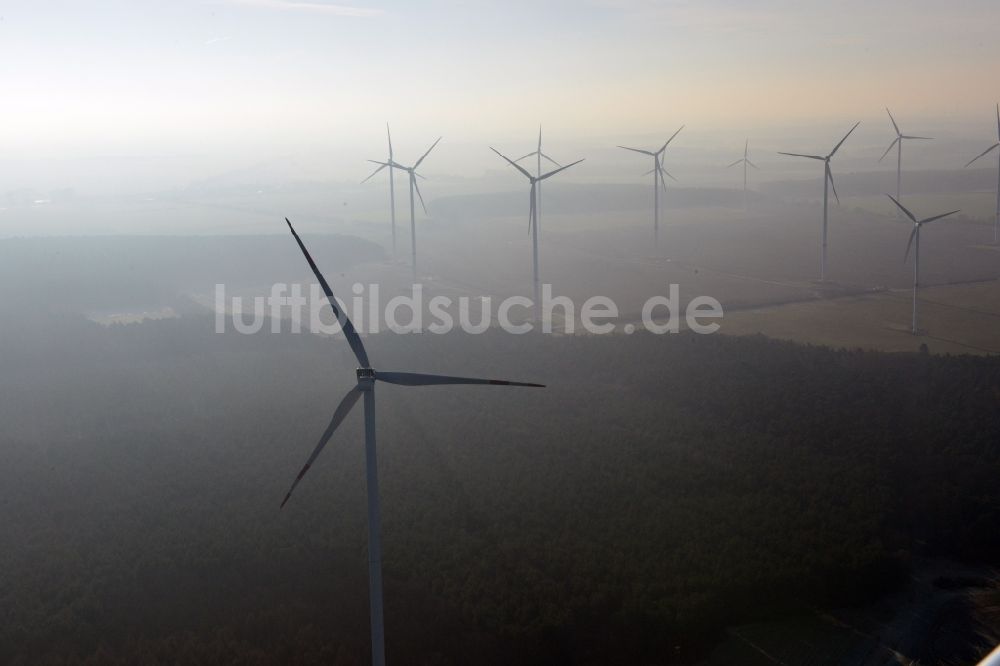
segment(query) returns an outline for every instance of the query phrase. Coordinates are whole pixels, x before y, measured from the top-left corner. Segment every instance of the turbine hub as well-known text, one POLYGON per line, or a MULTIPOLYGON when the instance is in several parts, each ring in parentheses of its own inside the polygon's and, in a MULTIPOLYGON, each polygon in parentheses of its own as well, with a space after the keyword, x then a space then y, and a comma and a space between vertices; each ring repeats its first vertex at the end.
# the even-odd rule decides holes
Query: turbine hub
POLYGON ((356 371, 356 375, 358 380, 358 384, 363 388, 369 388, 373 385, 376 378, 376 373, 374 369, 370 368, 358 368, 356 371))

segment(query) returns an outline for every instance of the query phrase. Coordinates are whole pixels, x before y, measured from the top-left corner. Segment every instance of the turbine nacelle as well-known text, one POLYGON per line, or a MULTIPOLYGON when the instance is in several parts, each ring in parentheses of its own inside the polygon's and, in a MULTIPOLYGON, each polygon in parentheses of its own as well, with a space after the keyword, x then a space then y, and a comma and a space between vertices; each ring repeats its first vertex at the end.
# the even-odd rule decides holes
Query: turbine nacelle
POLYGON ((358 386, 363 389, 365 389, 373 387, 376 378, 376 374, 374 368, 356 368, 356 375, 358 382, 358 386))
POLYGON ((536 213, 536 198, 537 184, 542 181, 552 176, 584 161, 584 159, 581 159, 548 172, 537 176, 530 173, 515 161, 509 158, 491 146, 490 149, 516 169, 527 178, 530 184, 529 201, 529 225, 528 229, 530 233, 534 226, 536 213))
POLYGON ((425 214, 427 214, 427 209, 416 179, 425 177, 415 171, 418 167, 440 141, 442 137, 439 137, 421 157, 411 166, 402 165, 391 158, 386 162, 374 160, 369 160, 370 162, 381 165, 375 173, 386 167, 398 169, 407 173, 413 189, 416 193, 425 214))
POLYGON ((494 147, 489 148, 525 176, 533 186, 537 183, 580 163, 585 159, 578 160, 571 163, 537 176, 532 174, 518 164, 516 160, 512 160, 498 151, 494 147))
POLYGON ((828 180, 833 191, 836 200, 839 206, 839 196, 836 189, 830 165, 830 160, 837 152, 846 140, 860 124, 859 120, 833 148, 830 153, 825 156, 784 152, 779 152, 778 154, 789 156, 793 156, 807 158, 825 162, 825 179, 828 180))
POLYGON ((886 194, 893 202, 913 223, 913 228, 911 232, 904 257, 904 264, 907 260, 913 243, 919 232, 920 228, 924 225, 960 212, 960 210, 956 210, 922 219, 918 220, 913 213, 902 204, 893 196, 886 194))
POLYGON ((901 144, 903 140, 932 140, 932 137, 928 137, 912 135, 903 135, 900 129, 894 118, 888 108, 885 108, 889 117, 896 135, 895 139, 890 144, 879 159, 880 163, 896 145, 901 144))

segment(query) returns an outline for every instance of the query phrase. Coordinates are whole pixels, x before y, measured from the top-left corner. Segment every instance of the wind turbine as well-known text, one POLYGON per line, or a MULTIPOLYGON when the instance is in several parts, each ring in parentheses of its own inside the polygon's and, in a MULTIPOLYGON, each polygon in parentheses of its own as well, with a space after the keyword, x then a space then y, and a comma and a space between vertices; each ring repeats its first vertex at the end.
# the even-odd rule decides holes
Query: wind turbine
POLYGON ((827 253, 828 202, 829 189, 832 187, 834 195, 839 206, 839 197, 836 191, 830 166, 830 160, 841 146, 860 123, 859 120, 836 145, 830 153, 825 156, 780 152, 778 154, 790 156, 795 156, 824 161, 824 185, 821 251, 821 281, 825 281, 827 253))
POLYGON ((538 250, 537 198, 538 183, 583 161, 582 159, 543 174, 536 176, 531 175, 527 170, 492 147, 491 148, 495 153, 524 175, 530 181, 529 225, 529 232, 532 238, 533 258, 533 288, 535 317, 536 321, 540 321, 540 309, 541 305, 540 292, 538 250))
POLYGON ((759 168, 749 159, 748 144, 748 140, 747 138, 745 145, 744 157, 728 165, 727 169, 740 164, 743 164, 743 196, 744 208, 747 208, 748 173, 748 168, 751 167, 755 169, 759 168))
POLYGON ((417 161, 411 166, 404 166, 391 159, 387 162, 382 162, 374 160, 369 160, 370 162, 381 165, 379 169, 389 167, 407 172, 409 183, 409 195, 411 230, 411 259, 414 281, 416 281, 417 273, 416 246, 415 217, 415 207, 414 192, 419 198, 423 209, 426 215, 427 210, 416 180, 419 175, 416 170, 433 149, 440 141, 442 137, 439 137, 417 161))
MULTIPOLYGON (((542 167, 541 162, 543 157, 557 167, 563 166, 542 151, 542 131, 540 125, 539 130, 537 149, 513 161, 519 163, 530 157, 536 157, 536 176, 542 176, 542 167)), ((541 216, 542 188, 541 183, 538 183, 537 187, 535 219, 535 224, 539 225, 541 216)))
MULTIPOLYGON (((994 243, 1000 242, 1000 213, 1000 158, 998 158, 997 195, 996 196, 996 209, 994 223, 994 243)), ((997 106, 997 130, 998 142, 996 143, 968 162, 965 167, 969 166, 977 160, 986 155, 995 149, 1000 145, 1000 103, 997 106)))
POLYGON ((908 258, 912 245, 915 257, 913 289, 913 297, 911 330, 912 334, 917 334, 917 293, 919 285, 920 232, 923 225, 959 212, 958 210, 919 220, 893 196, 887 195, 896 205, 914 224, 909 239, 904 257, 904 264, 908 258))
POLYGON ((879 163, 885 158, 895 145, 897 148, 897 175, 896 200, 901 199, 901 150, 904 140, 931 140, 931 137, 915 136, 902 134, 894 118, 888 108, 885 108, 896 133, 896 137, 880 158, 879 163))
POLYGON ((393 258, 396 254, 396 214, 394 190, 394 172, 393 151, 390 132, 388 123, 386 124, 388 143, 388 160, 385 162, 381 162, 379 167, 361 182, 365 183, 385 168, 389 167, 390 200, 392 235, 392 246, 393 258))
POLYGON ((360 366, 356 371, 357 383, 344 397, 336 408, 330 422, 282 502, 281 508, 287 503, 294 490, 359 399, 364 398, 369 557, 370 612, 373 666, 385 665, 381 555, 381 538, 380 503, 378 489, 375 420, 374 386, 377 381, 406 386, 455 385, 490 385, 544 387, 540 384, 402 372, 381 372, 372 368, 362 341, 349 318, 340 308, 327 282, 288 219, 286 223, 325 294, 334 313, 360 366))
POLYGON ((673 139, 684 128, 683 124, 657 151, 652 151, 628 147, 619 145, 618 147, 624 149, 653 157, 654 163, 653 169, 647 172, 643 175, 653 174, 654 204, 654 244, 658 246, 659 232, 659 191, 658 184, 663 187, 665 193, 666 189, 665 181, 663 177, 665 175, 676 181, 674 177, 662 167, 661 159, 666 148, 673 139))

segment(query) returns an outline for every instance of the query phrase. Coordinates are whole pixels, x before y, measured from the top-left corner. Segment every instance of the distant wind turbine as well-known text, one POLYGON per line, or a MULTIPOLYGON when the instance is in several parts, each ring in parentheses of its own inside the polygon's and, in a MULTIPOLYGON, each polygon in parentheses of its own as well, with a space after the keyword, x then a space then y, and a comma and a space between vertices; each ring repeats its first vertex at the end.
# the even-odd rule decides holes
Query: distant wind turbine
POLYGON ((388 143, 388 158, 386 162, 380 162, 378 168, 362 181, 362 185, 385 168, 389 168, 390 200, 391 220, 392 242, 392 249, 393 257, 395 257, 397 245, 396 224, 396 214, 394 190, 394 172, 393 151, 390 132, 388 123, 386 124, 388 143))
POLYGON ((281 504, 283 508, 295 489, 340 425, 360 398, 364 397, 368 521, 371 641, 373 666, 385 666, 383 610, 380 503, 378 490, 374 390, 376 381, 405 386, 455 385, 490 385, 544 387, 540 384, 402 372, 381 372, 372 368, 362 341, 349 318, 340 308, 327 282, 288 219, 286 223, 325 294, 334 313, 360 366, 356 371, 357 383, 338 404, 330 422, 281 504))
MULTIPOLYGON (((998 166, 996 204, 994 223, 994 243, 1000 242, 1000 158, 998 158, 998 166)), ((997 106, 997 138, 998 142, 994 144, 977 156, 968 162, 965 166, 967 167, 1000 146, 1000 103, 997 106)))
POLYGON ((742 164, 743 166, 743 198, 744 208, 747 208, 747 195, 749 178, 748 177, 748 169, 751 167, 755 169, 759 168, 749 159, 748 144, 748 138, 745 144, 744 157, 728 165, 727 168, 742 164))
POLYGON ((673 180, 677 180, 662 167, 662 158, 667 147, 673 139, 684 128, 683 124, 658 150, 652 151, 628 147, 619 145, 618 147, 624 149, 653 157, 654 163, 653 168, 644 175, 653 174, 654 204, 654 244, 658 246, 659 240, 659 186, 661 186, 666 193, 666 188, 664 174, 673 180))
POLYGON ((897 149, 897 170, 896 199, 901 201, 901 150, 904 140, 931 140, 932 137, 915 136, 902 134, 894 118, 888 108, 886 109, 896 134, 896 138, 888 147, 880 158, 879 163, 885 158, 895 145, 897 149))
POLYGON ((421 157, 411 166, 404 166, 393 160, 382 162, 374 160, 369 160, 370 162, 381 165, 380 168, 390 167, 407 172, 409 183, 409 195, 411 230, 411 260, 414 282, 417 277, 417 247, 415 227, 415 205, 414 192, 418 198, 426 215, 427 210, 416 180, 421 175, 415 171, 440 141, 440 136, 421 157))
POLYGON ((530 181, 529 226, 529 232, 532 237, 533 261, 533 288, 535 317, 536 321, 540 321, 540 310, 541 304, 540 293, 538 247, 537 200, 538 185, 542 181, 585 160, 582 159, 568 164, 546 173, 535 176, 531 174, 524 168, 495 149, 491 147, 494 152, 525 176, 530 181))
POLYGON ((832 186, 834 195, 839 206, 839 198, 833 180, 830 164, 830 160, 836 153, 841 146, 860 123, 859 120, 836 145, 828 155, 824 156, 783 152, 777 154, 801 157, 824 161, 824 190, 822 226, 820 279, 825 281, 827 256, 828 199, 829 190, 832 186))
MULTIPOLYGON (((542 175, 542 166, 541 162, 543 158, 557 167, 563 166, 542 151, 542 131, 540 125, 539 129, 537 149, 534 151, 514 160, 514 162, 519 163, 528 158, 532 157, 536 157, 536 177, 542 175)), ((535 221, 536 226, 540 224, 542 201, 542 184, 539 182, 536 189, 536 198, 535 221)))
POLYGON ((917 293, 919 286, 920 233, 923 225, 954 214, 961 211, 956 210, 921 220, 917 220, 913 214, 891 195, 887 195, 895 204, 913 223, 913 228, 911 232, 904 257, 904 264, 908 258, 912 246, 915 258, 913 286, 911 333, 917 334, 917 293))

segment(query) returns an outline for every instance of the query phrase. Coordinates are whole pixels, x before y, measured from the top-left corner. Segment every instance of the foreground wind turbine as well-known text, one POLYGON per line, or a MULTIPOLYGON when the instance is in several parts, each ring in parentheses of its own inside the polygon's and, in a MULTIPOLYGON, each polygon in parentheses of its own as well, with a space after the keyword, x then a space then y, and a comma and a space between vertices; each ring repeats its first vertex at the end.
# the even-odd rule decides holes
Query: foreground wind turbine
MULTIPOLYGON (((994 223, 994 243, 1000 242, 1000 237, 997 236, 1000 234, 1000 158, 998 158, 997 193, 996 194, 996 205, 994 223)), ((967 167, 1000 146, 1000 103, 997 106, 997 142, 977 156, 968 162, 965 166, 967 167)))
POLYGON ((880 158, 879 163, 885 158, 895 145, 897 149, 897 172, 896 195, 897 200, 901 200, 901 150, 904 140, 931 140, 932 137, 915 136, 902 134, 894 118, 888 108, 886 109, 896 134, 896 138, 888 147, 880 158))
POLYGON ((780 152, 778 154, 790 156, 795 156, 824 161, 824 189, 822 226, 820 279, 825 280, 826 271, 827 249, 828 203, 828 194, 831 187, 839 206, 839 198, 833 180, 830 164, 830 160, 841 146, 860 123, 859 120, 836 145, 830 153, 825 156, 780 152))
POLYGON ((524 175, 530 181, 529 227, 529 232, 532 237, 533 259, 533 288, 535 317, 536 321, 540 321, 540 309, 541 305, 540 292, 538 250, 537 198, 538 183, 583 161, 582 159, 543 174, 536 176, 531 175, 527 170, 495 149, 491 147, 494 152, 524 175))
POLYGON ((416 180, 418 176, 423 177, 415 171, 440 141, 440 136, 421 157, 411 166, 404 166, 391 159, 387 162, 381 162, 374 160, 369 160, 370 162, 381 165, 379 169, 389 167, 407 172, 409 181, 409 195, 411 230, 411 259, 414 281, 416 281, 417 273, 416 244, 415 219, 415 207, 414 192, 419 198, 423 209, 426 215, 427 210, 416 180))
POLYGON ((657 151, 652 151, 628 147, 619 145, 618 147, 627 150, 639 153, 653 157, 654 163, 653 169, 643 175, 653 174, 654 204, 654 244, 658 246, 659 233, 658 229, 659 223, 659 186, 663 187, 665 193, 666 189, 665 181, 663 177, 665 175, 676 181, 674 177, 663 168, 661 159, 668 145, 684 127, 683 124, 657 151))
POLYGON ((727 169, 740 164, 743 164, 743 198, 744 208, 747 208, 748 173, 748 169, 751 167, 755 169, 759 168, 749 159, 748 144, 748 140, 747 138, 745 145, 744 157, 728 165, 727 169))
MULTIPOLYGON (((543 158, 547 160, 557 167, 563 166, 542 151, 542 131, 540 125, 539 130, 537 149, 534 151, 514 160, 514 162, 519 163, 528 158, 532 157, 536 157, 536 177, 542 176, 542 166, 541 162, 543 158)), ((535 226, 540 225, 542 197, 542 187, 539 181, 536 190, 536 198, 535 221, 535 226)))
POLYGON ((392 242, 392 248, 393 258, 396 254, 396 215, 394 189, 394 172, 395 168, 393 158, 393 151, 388 122, 386 126, 387 131, 388 145, 388 158, 387 162, 381 162, 377 169, 361 182, 365 183, 378 173, 384 169, 389 168, 390 199, 392 242))
POLYGON ((368 523, 371 633, 373 666, 385 666, 382 592, 380 503, 378 494, 374 391, 376 381, 406 386, 451 385, 493 385, 543 387, 539 384, 413 373, 376 371, 372 368, 361 339, 347 315, 340 308, 327 282, 287 218, 286 223, 325 294, 331 307, 360 366, 356 371, 357 383, 341 401, 335 410, 330 422, 281 504, 282 508, 287 503, 297 485, 308 471, 336 430, 360 398, 364 397, 368 523))
POLYGON ((904 257, 904 264, 913 246, 915 258, 913 286, 913 296, 911 330, 913 334, 917 334, 917 293, 919 286, 920 231, 923 225, 959 212, 959 210, 953 211, 921 220, 917 220, 913 214, 891 195, 887 195, 896 205, 914 224, 909 239, 904 257))

